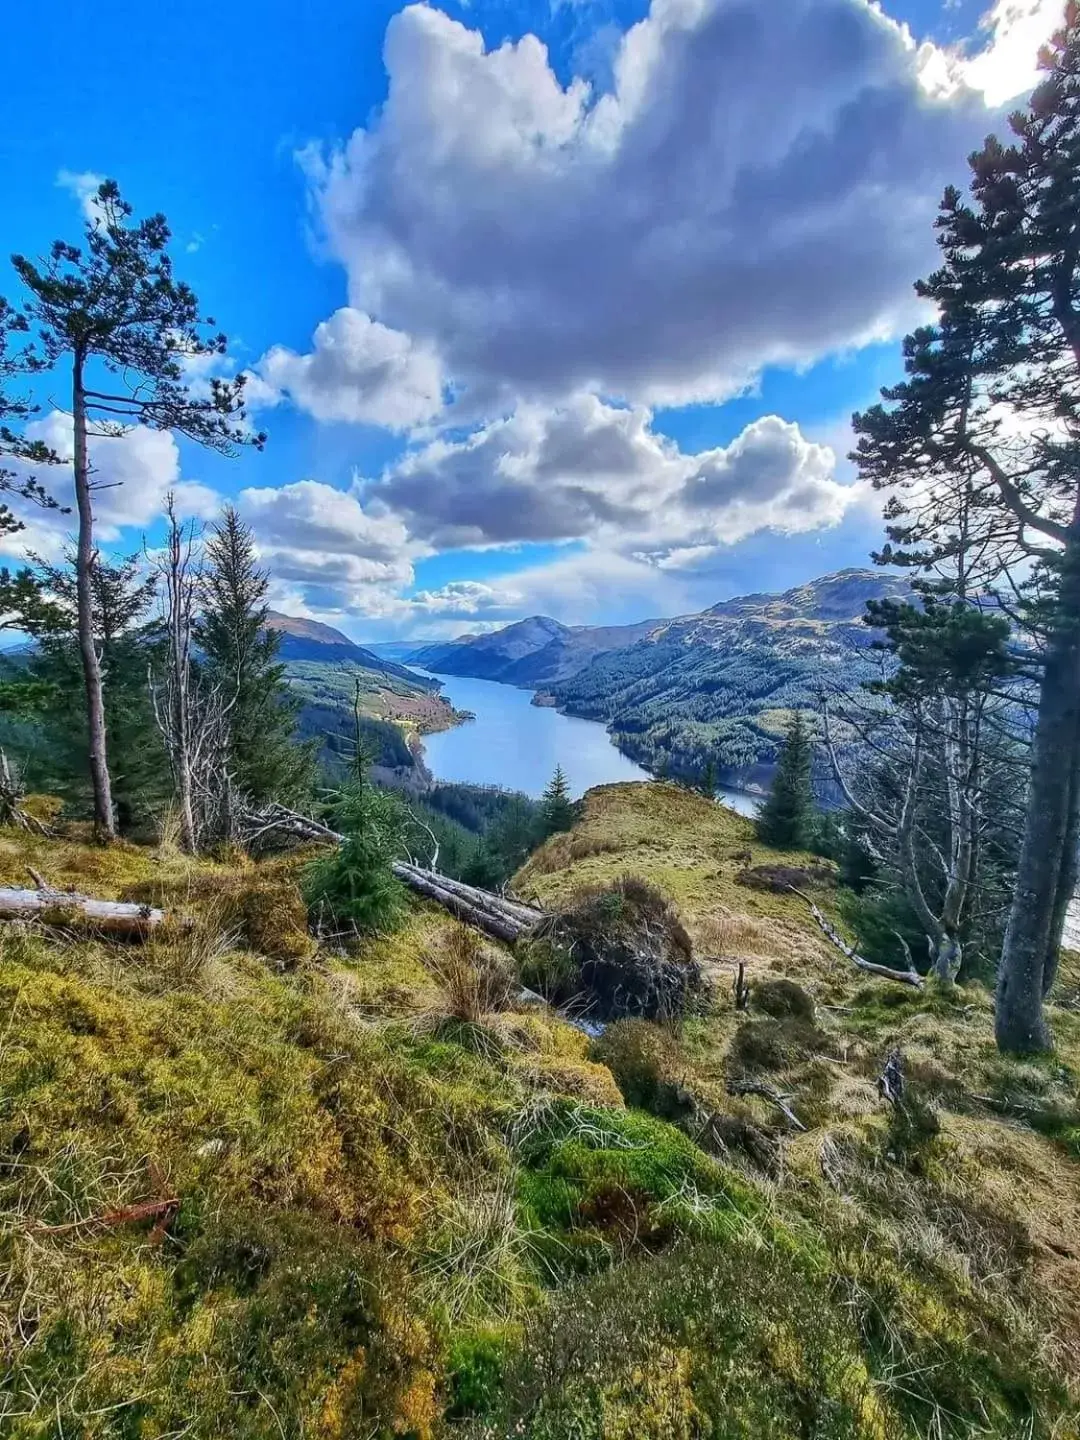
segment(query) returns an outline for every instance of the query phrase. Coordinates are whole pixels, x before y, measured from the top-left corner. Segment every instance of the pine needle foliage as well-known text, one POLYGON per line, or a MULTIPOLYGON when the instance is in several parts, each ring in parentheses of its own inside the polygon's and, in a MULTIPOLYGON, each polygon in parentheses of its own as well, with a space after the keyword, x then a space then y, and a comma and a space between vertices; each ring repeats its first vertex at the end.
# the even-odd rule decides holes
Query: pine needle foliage
POLYGON ((335 809, 335 821, 346 837, 340 847, 310 864, 303 879, 303 895, 318 917, 346 923, 359 931, 374 932, 393 930, 405 914, 406 898, 404 888, 392 873, 392 861, 404 852, 410 817, 398 796, 358 779, 340 791, 335 809))
POLYGON ((795 711, 779 756, 777 771, 770 794, 758 817, 758 837, 764 843, 778 848, 805 849, 811 838, 814 814, 814 801, 811 783, 812 747, 801 711, 795 711))

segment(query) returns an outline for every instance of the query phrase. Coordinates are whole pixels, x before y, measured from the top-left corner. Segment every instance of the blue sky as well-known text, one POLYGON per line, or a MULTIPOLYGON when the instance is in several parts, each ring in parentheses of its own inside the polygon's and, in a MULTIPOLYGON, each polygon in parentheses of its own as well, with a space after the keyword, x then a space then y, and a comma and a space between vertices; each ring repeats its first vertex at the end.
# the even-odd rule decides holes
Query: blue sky
MULTIPOLYGON (((22 5, 5 18, 9 54, 49 57, 50 84, 40 64, 10 65, 0 103, 0 159, 6 182, 0 250, 36 253, 55 236, 77 237, 90 176, 114 176, 140 212, 162 209, 173 227, 176 266, 231 338, 229 368, 249 370, 268 449, 229 461, 140 433, 101 448, 96 463, 125 482, 101 503, 102 543, 129 552, 156 534, 163 491, 175 487, 192 515, 206 519, 229 497, 253 526, 280 607, 325 618, 361 638, 448 634, 544 610, 570 622, 607 623, 695 608, 747 589, 781 587, 865 559, 877 536, 876 509, 846 460, 849 415, 896 375, 899 335, 917 319, 910 284, 934 260, 930 224, 943 183, 965 178, 964 155, 1032 82, 1034 49, 1061 16, 1055 0, 883 0, 486 0, 407 7, 381 0, 148 7, 118 0, 91 7, 64 0, 58 11, 22 5)), ((59 375, 41 386, 42 432, 63 449, 63 390, 59 375)), ((61 529, 32 516, 26 538, 41 552, 63 546, 61 529)))

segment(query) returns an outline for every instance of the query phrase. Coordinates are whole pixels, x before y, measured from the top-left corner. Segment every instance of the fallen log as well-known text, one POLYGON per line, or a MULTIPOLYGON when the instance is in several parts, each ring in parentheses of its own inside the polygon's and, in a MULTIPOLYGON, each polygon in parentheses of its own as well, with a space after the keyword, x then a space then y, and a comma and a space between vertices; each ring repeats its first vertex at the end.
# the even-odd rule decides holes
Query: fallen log
POLYGON ((28 889, 0 888, 0 921, 35 920, 58 926, 84 928, 118 939, 142 940, 165 919, 164 911, 145 905, 103 900, 73 892, 67 892, 49 888, 28 889))
MULTIPOLYGON (((395 861, 392 866, 393 874, 415 892, 438 903, 455 916, 493 938, 512 944, 545 917, 543 911, 476 888, 405 861, 395 861)), ((276 803, 244 815, 242 830, 250 845, 270 833, 306 841, 342 844, 346 837, 310 817, 276 803)))
POLYGON ((480 908, 492 910, 520 924, 531 926, 538 924, 545 918, 545 911, 466 884, 443 875, 436 871, 417 866, 407 862, 396 862, 394 868, 398 877, 406 881, 408 876, 416 876, 434 883, 480 908))
POLYGON ((923 988, 924 978, 912 967, 907 971, 897 970, 868 961, 847 944, 808 895, 794 886, 788 886, 789 890, 808 904, 815 919, 828 940, 838 949, 858 968, 873 975, 917 988, 923 988))
POLYGON ((340 844, 345 840, 345 836, 311 817, 277 803, 273 803, 263 808, 245 812, 240 818, 240 829, 245 843, 252 847, 267 834, 276 834, 304 842, 340 844))
POLYGON ((457 918, 473 926, 492 938, 513 944, 529 931, 530 927, 492 909, 483 908, 446 888, 443 883, 403 866, 395 865, 394 870, 401 880, 417 893, 438 903, 457 918))

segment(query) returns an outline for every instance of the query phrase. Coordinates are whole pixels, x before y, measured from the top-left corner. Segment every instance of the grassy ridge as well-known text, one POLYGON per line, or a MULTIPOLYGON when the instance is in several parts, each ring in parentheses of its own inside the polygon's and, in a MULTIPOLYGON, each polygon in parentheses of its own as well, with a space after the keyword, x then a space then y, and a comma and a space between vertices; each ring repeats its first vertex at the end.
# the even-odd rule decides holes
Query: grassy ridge
POLYGON ((1080 1190, 1072 1109, 1080 1020, 1067 1008, 1053 1014, 1061 1049, 1050 1063, 1015 1065, 995 1057, 988 995, 974 987, 958 1001, 865 981, 822 941, 796 898, 751 892, 735 882, 749 830, 742 819, 675 787, 631 785, 592 791, 580 827, 547 843, 520 875, 518 889, 554 903, 580 885, 632 871, 661 884, 674 898, 717 984, 713 1005, 676 1034, 625 1021, 595 1045, 556 1016, 533 1008, 464 1013, 446 987, 454 929, 440 913, 418 905, 397 935, 316 949, 297 910, 296 860, 265 865, 193 863, 173 854, 0 834, 0 883, 23 883, 27 866, 100 895, 166 899, 180 918, 142 950, 11 928, 0 933, 0 1434, 27 1437, 535 1436, 535 1440, 760 1436, 1074 1435, 1070 1388, 1078 1368, 1080 1190), (878 1098, 874 1079, 893 1044, 903 1045, 915 1103, 905 1129, 878 1098), (725 1093, 735 1073, 786 1091, 807 1132, 793 1135, 765 1100, 725 1093), (756 988, 748 1014, 732 1010, 727 978, 741 957, 756 988), (176 1198, 164 1228, 128 1208, 176 1198), (786 1010, 779 978, 794 979, 811 1001, 786 1010), (686 1114, 687 1093, 715 1118, 708 1136, 686 1114))

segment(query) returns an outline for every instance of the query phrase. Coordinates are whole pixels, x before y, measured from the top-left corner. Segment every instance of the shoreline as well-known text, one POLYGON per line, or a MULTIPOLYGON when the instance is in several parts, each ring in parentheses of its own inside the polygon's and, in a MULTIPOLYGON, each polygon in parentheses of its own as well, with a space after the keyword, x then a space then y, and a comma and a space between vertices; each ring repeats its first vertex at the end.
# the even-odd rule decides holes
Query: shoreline
MULTIPOLYGON (((641 759, 623 748, 617 741, 611 724, 587 715, 576 714, 572 709, 559 705, 554 694, 542 688, 489 679, 485 677, 458 676, 449 672, 424 671, 423 674, 438 678, 441 690, 445 679, 478 680, 531 694, 530 704, 537 708, 551 708, 561 715, 601 726, 618 753, 645 772, 649 780, 659 783, 676 777, 660 776, 641 759)), ((767 798, 768 789, 754 781, 745 783, 720 776, 716 789, 716 796, 725 791, 744 796, 747 800, 760 803, 767 798)), ((422 742, 417 759, 427 775, 432 775, 423 757, 422 742)), ((466 720, 478 718, 471 711, 454 711, 466 720)), ((449 725, 431 733, 436 733, 457 727, 449 725)), ((431 783, 439 783, 434 776, 431 783)))

